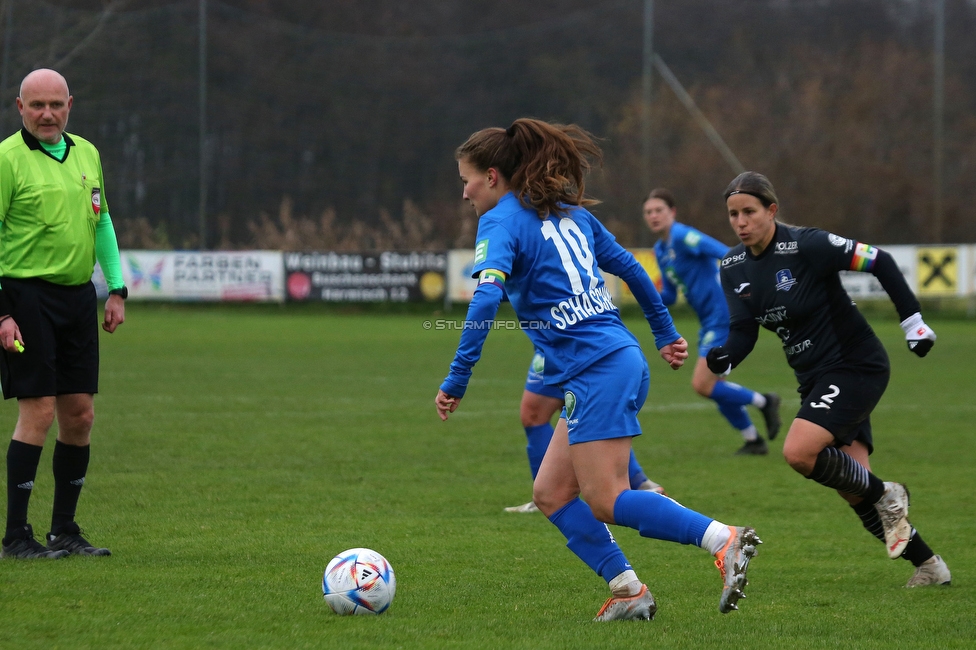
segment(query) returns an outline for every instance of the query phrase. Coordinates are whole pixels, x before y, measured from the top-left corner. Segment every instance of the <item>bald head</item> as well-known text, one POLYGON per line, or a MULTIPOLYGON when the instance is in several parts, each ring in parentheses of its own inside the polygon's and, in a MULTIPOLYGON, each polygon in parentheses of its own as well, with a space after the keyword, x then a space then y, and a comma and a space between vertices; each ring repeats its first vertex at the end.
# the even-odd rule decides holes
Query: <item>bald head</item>
POLYGON ((73 99, 69 94, 66 79, 59 73, 50 69, 38 69, 28 74, 22 82, 17 103, 26 130, 39 140, 51 144, 57 144, 66 125, 73 99))
POLYGON ((39 91, 46 91, 61 92, 66 99, 69 95, 67 83, 64 77, 59 73, 51 69, 42 68, 33 71, 26 76, 21 83, 20 92, 20 97, 24 97, 25 92, 29 93, 39 91))

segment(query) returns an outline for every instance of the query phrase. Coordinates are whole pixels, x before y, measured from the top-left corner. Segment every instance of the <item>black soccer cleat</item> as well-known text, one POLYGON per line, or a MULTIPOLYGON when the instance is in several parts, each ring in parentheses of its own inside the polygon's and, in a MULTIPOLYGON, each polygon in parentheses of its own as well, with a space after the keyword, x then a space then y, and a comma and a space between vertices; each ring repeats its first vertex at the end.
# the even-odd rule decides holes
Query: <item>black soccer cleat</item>
POLYGON ((771 441, 777 437, 781 424, 781 420, 779 410, 781 400, 777 393, 767 393, 763 395, 766 399, 766 406, 760 410, 764 418, 767 430, 768 438, 771 441))
POLYGON ((109 549, 95 547, 81 535, 81 530, 75 522, 71 522, 59 535, 52 532, 47 533, 47 548, 52 551, 65 552, 66 554, 92 556, 108 556, 112 553, 109 549))
POLYGON ((0 557, 18 559, 58 559, 68 556, 69 552, 65 550, 54 550, 46 548, 35 539, 31 526, 26 524, 18 537, 4 539, 0 551, 0 557))
POLYGON ((753 441, 746 441, 744 445, 734 454, 736 455, 768 455, 768 447, 766 441, 761 436, 753 441))

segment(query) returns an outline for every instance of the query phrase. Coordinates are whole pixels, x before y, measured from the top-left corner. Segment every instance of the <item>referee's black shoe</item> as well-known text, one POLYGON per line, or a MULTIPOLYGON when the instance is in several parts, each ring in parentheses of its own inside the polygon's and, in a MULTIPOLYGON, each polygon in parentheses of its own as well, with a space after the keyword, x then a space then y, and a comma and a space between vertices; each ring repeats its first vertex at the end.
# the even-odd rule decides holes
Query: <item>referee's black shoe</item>
POLYGON ((765 422, 767 430, 768 438, 771 441, 777 437, 781 425, 781 421, 779 411, 781 400, 777 393, 767 393, 762 395, 766 398, 766 406, 761 409, 765 422))
POLYGON ((0 557, 20 559, 58 559, 68 556, 69 552, 65 550, 54 550, 46 548, 35 539, 33 533, 31 525, 26 524, 17 536, 5 538, 2 542, 2 550, 0 550, 0 557))
POLYGON ((736 455, 768 455, 768 447, 765 439, 760 436, 755 441, 746 441, 744 445, 734 454, 736 455))
POLYGON ((71 522, 57 534, 50 531, 47 535, 47 548, 53 551, 64 551, 73 555, 100 556, 108 556, 112 554, 109 549, 95 547, 81 535, 81 530, 75 522, 71 522))

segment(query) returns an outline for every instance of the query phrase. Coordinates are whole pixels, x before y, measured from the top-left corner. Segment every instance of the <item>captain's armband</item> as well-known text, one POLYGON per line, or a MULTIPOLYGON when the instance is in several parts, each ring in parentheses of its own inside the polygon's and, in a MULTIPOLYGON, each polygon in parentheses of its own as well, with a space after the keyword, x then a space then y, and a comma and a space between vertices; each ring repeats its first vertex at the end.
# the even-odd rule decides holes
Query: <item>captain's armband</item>
POLYGON ((495 269, 486 269, 480 272, 478 282, 478 286, 495 284, 498 288, 503 289, 507 275, 503 272, 495 269))

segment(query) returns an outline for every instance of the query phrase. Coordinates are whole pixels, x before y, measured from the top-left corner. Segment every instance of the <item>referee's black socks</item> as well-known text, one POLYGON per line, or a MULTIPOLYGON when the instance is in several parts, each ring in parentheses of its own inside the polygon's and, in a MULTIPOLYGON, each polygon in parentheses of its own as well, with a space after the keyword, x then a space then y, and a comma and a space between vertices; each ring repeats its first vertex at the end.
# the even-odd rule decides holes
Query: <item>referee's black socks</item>
POLYGON ((58 534, 64 532, 64 527, 74 521, 77 505, 85 479, 90 457, 90 445, 78 446, 70 445, 57 441, 55 445, 53 457, 53 471, 55 482, 54 505, 53 504, 51 533, 58 534))
POLYGON ((6 457, 7 471, 7 512, 6 527, 4 543, 23 536, 27 523, 27 517, 29 501, 33 488, 39 461, 43 447, 32 445, 15 440, 11 440, 6 457))

